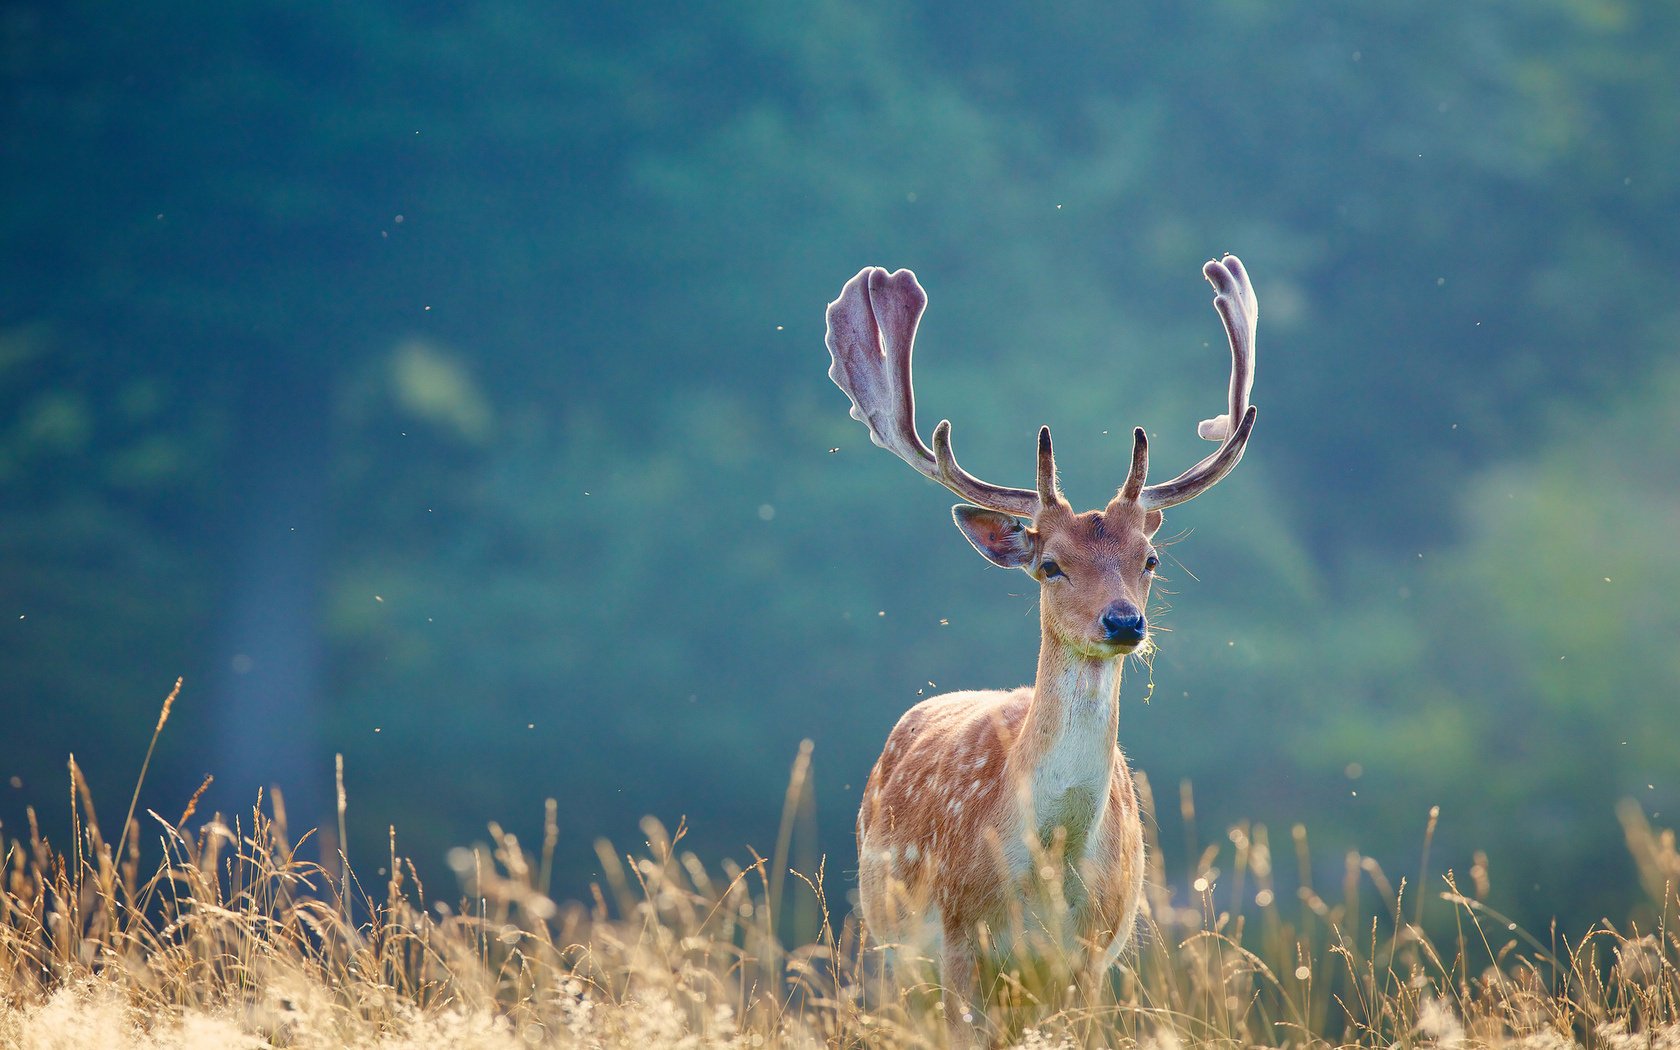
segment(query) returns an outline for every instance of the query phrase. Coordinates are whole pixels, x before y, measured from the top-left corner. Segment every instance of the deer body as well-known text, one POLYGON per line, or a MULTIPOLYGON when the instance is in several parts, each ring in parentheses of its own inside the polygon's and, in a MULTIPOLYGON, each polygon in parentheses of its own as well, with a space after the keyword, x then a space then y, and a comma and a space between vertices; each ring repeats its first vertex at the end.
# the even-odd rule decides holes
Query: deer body
POLYGON ((865 922, 875 938, 890 943, 941 942, 950 926, 957 940, 983 922, 1002 942, 1010 933, 1012 911, 1030 920, 1037 900, 1038 862, 1061 839, 1061 856, 1068 869, 1061 881, 1074 939, 1119 949, 1136 916, 1143 875, 1142 829, 1129 768, 1117 745, 1119 673, 1115 661, 1091 661, 1051 646, 1041 654, 1039 686, 1008 691, 959 692, 929 699, 913 707, 894 728, 867 784, 858 825, 860 894, 865 922))
POLYGON ((831 376, 853 402, 852 415, 867 425, 873 441, 968 501, 952 509, 957 525, 977 551, 997 566, 1022 569, 1039 582, 1041 642, 1035 683, 1017 690, 957 692, 925 700, 906 713, 892 731, 865 787, 858 823, 860 910, 870 936, 887 945, 936 945, 953 1042, 966 1043, 978 1016, 977 967, 981 953, 1054 950, 1085 979, 1101 975, 1130 939, 1140 901, 1144 862, 1141 817, 1129 767, 1117 744, 1123 658, 1151 644, 1145 609, 1158 558, 1152 543, 1166 508, 1186 502, 1221 480, 1240 460, 1256 417, 1249 402, 1257 310, 1247 274, 1234 256, 1204 266, 1232 347, 1228 411, 1199 425, 1200 436, 1221 442, 1219 449, 1175 479, 1146 487, 1147 440, 1135 429, 1131 470, 1105 509, 1076 514, 1060 492, 1049 429, 1039 430, 1035 489, 1004 488, 974 478, 955 462, 948 420, 935 427, 931 451, 916 432, 910 362, 914 335, 927 298, 911 272, 867 268, 851 280, 828 311, 831 376))

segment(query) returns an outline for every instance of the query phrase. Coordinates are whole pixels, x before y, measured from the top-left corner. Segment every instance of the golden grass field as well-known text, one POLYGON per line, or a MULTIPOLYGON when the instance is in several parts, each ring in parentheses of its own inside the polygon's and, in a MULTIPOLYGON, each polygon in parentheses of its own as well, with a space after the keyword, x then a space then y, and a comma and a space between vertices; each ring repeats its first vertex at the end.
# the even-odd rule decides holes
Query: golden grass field
MULTIPOLYGON (((644 820, 645 843, 628 855, 598 843, 605 878, 589 902, 561 904, 546 893, 559 807, 548 802, 545 840, 533 851, 494 826, 485 845, 452 855, 460 888, 423 887, 393 841, 372 885, 342 862, 322 865, 313 835, 290 836, 281 799, 262 800, 243 816, 133 814, 110 840, 72 759, 75 834, 55 844, 35 825, 6 838, 0 872, 0 1048, 298 1048, 731 1047, 939 1047, 944 1040, 936 993, 913 980, 889 981, 844 907, 823 899, 821 870, 798 872, 787 865, 795 814, 807 789, 808 749, 795 761, 781 837, 771 857, 709 868, 658 820, 644 820)), ((992 988, 999 1043, 1019 1047, 1356 1046, 1680 1046, 1680 943, 1667 927, 1680 871, 1673 832, 1653 830, 1631 802, 1619 814, 1657 923, 1649 930, 1602 925, 1573 940, 1557 932, 1534 938, 1478 903, 1488 888, 1481 863, 1461 878, 1436 871, 1414 888, 1354 854, 1336 891, 1274 885, 1271 837, 1263 826, 1236 826, 1196 858, 1193 887, 1174 896, 1155 860, 1140 937, 1097 1002, 1063 1000, 1058 974, 999 974, 992 988)), ((1297 826, 1281 844, 1305 853, 1307 833, 1297 826)))

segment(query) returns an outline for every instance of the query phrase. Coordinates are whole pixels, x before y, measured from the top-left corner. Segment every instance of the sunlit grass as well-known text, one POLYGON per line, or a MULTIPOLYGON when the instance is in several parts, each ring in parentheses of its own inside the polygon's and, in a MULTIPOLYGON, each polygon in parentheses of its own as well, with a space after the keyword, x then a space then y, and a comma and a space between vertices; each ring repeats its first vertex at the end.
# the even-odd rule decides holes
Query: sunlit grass
MULTIPOLYGON (((808 789, 808 750, 796 761, 780 838, 770 857, 709 868, 658 820, 643 821, 644 842, 628 855, 598 843, 604 878, 587 903, 558 903, 547 892, 559 807, 549 802, 544 839, 534 851, 493 825, 485 845, 452 853, 460 891, 429 893, 393 840, 371 886, 340 859, 323 866, 311 835, 292 839, 278 798, 235 818, 139 812, 111 844, 72 761, 73 837, 56 845, 34 824, 6 841, 0 871, 0 1047, 699 1047, 930 1047, 944 1045, 937 990, 911 979, 890 980, 843 905, 823 898, 824 872, 789 869, 794 816, 808 789)), ((994 1033, 1005 1043, 1030 1047, 1245 1045, 1336 1046, 1680 1046, 1680 945, 1666 926, 1680 872, 1673 832, 1653 830, 1632 802, 1619 813, 1657 923, 1650 931, 1601 925, 1574 942, 1555 932, 1536 939, 1485 907, 1485 864, 1456 877, 1424 871, 1422 888, 1391 880, 1371 859, 1351 854, 1336 892, 1275 884, 1271 835, 1261 826, 1238 825, 1192 859, 1189 886, 1175 894, 1161 871, 1157 841, 1140 939, 1095 1001, 1070 1001, 1065 975, 1000 971, 990 983, 994 1033)), ((1308 872, 1306 831, 1295 827, 1284 842, 1308 872)))

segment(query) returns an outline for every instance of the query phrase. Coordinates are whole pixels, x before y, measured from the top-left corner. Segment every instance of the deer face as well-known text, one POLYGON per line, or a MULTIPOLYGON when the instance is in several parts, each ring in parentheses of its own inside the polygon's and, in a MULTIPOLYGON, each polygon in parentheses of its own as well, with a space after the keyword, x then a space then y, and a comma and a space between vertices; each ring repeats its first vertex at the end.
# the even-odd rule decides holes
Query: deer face
POLYGON ((1041 619, 1047 631, 1061 643, 1093 658, 1111 658, 1136 651, 1148 640, 1147 600, 1159 558, 1151 540, 1163 521, 1160 510, 1144 510, 1134 501, 1117 499, 1104 510, 1076 514, 1060 499, 1042 510, 1030 524, 1003 513, 961 504, 952 510, 958 526, 977 551, 998 566, 1021 569, 1040 583, 1041 619))

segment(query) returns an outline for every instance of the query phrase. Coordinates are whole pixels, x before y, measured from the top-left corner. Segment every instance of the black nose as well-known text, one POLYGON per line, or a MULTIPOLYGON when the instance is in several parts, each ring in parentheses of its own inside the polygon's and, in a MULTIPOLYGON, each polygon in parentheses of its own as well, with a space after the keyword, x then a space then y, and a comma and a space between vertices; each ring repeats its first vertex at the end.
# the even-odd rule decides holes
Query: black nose
POLYGON ((1101 617, 1100 622, 1106 641, 1113 643, 1132 644, 1141 643, 1147 632, 1147 626, 1143 616, 1130 606, 1117 604, 1109 608, 1101 617))

